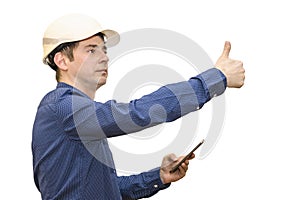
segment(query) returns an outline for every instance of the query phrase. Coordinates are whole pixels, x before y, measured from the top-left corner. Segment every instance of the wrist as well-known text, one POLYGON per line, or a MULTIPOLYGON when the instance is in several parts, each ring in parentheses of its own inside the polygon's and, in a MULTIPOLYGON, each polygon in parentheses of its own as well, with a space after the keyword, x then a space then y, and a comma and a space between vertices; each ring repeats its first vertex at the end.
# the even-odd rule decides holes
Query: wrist
POLYGON ((225 77, 227 77, 225 72, 224 69, 221 69, 223 68, 217 65, 215 65, 215 68, 219 70, 225 77))
POLYGON ((160 179, 162 183, 163 184, 167 184, 167 182, 164 176, 164 173, 162 169, 160 169, 160 179))

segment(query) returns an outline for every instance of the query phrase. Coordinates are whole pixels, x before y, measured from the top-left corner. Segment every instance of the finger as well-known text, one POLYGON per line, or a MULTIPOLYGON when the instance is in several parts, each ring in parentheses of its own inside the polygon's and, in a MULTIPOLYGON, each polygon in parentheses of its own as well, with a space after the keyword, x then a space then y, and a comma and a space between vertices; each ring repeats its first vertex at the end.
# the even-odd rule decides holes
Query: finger
POLYGON ((177 159, 177 161, 182 161, 180 160, 184 159, 185 156, 179 156, 177 159))
POLYGON ((179 167, 182 168, 185 173, 188 169, 188 165, 184 163, 181 163, 183 164, 179 167))
POLYGON ((185 160, 185 162, 183 162, 187 165, 189 165, 189 160, 185 160))
POLYGON ((176 155, 172 153, 173 154, 169 154, 164 157, 165 160, 169 162, 175 162, 177 159, 176 155))
POLYGON ((187 168, 186 170, 182 165, 178 168, 179 170, 179 172, 181 176, 184 176, 186 173, 187 168))
POLYGON ((224 47, 221 57, 228 58, 229 56, 229 55, 231 48, 231 43, 228 41, 226 41, 224 45, 224 47))
POLYGON ((173 153, 171 154, 169 154, 169 159, 172 161, 176 161, 177 160, 177 156, 173 153))
POLYGON ((192 154, 191 155, 188 159, 189 160, 191 160, 195 158, 195 154, 194 153, 192 154))
POLYGON ((165 168, 169 166, 174 165, 174 163, 176 163, 178 159, 177 158, 175 154, 169 154, 165 156, 164 157, 162 161, 161 168, 165 168))

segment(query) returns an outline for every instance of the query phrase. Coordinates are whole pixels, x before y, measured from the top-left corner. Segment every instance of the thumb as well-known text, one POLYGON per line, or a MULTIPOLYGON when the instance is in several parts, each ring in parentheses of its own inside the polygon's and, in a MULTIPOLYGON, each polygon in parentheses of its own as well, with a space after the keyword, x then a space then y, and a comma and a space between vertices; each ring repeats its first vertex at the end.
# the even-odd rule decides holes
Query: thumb
POLYGON ((231 48, 231 43, 228 41, 226 41, 224 45, 224 47, 221 57, 223 57, 228 58, 229 56, 229 55, 231 48))

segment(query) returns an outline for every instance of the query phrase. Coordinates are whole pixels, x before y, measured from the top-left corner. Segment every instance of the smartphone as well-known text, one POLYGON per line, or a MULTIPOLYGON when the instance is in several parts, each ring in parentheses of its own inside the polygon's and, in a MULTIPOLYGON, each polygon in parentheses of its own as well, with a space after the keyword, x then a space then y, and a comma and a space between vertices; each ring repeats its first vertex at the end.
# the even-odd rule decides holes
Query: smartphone
POLYGON ((170 173, 174 173, 179 167, 180 165, 188 159, 190 158, 194 151, 200 147, 204 142, 204 138, 200 143, 195 146, 189 153, 190 154, 188 154, 177 164, 170 170, 170 173))

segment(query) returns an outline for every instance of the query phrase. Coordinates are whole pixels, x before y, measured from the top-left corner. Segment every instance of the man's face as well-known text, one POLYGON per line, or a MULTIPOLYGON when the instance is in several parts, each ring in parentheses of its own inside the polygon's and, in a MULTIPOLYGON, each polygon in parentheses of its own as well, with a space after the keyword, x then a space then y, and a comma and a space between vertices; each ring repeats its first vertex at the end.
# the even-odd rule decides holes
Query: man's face
POLYGON ((91 89, 97 89, 106 83, 106 81, 108 74, 108 58, 106 54, 106 47, 102 38, 98 36, 95 36, 79 42, 79 45, 73 50, 74 60, 68 62, 69 68, 69 74, 74 80, 75 85, 79 85, 91 89))

